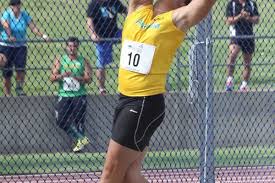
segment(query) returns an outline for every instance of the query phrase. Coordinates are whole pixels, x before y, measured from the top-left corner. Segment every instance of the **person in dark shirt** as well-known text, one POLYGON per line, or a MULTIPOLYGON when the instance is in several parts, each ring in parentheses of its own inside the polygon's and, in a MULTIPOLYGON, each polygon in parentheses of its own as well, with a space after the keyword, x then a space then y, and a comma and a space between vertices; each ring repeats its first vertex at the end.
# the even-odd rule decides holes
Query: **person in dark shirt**
POLYGON ((88 31, 92 40, 92 41, 96 42, 96 49, 97 61, 96 65, 97 69, 96 74, 98 81, 100 94, 106 94, 105 85, 105 66, 112 62, 112 46, 114 42, 110 40, 103 40, 109 38, 121 38, 121 31, 117 25, 117 17, 118 13, 124 14, 127 12, 127 8, 118 0, 91 0, 91 1, 88 7, 87 14, 88 20, 87 18, 87 23, 88 31))
POLYGON ((250 77, 251 69, 250 65, 252 60, 252 56, 254 52, 255 48, 255 41, 253 37, 253 25, 259 23, 259 14, 258 10, 257 5, 254 1, 250 0, 230 0, 227 6, 226 13, 226 18, 227 16, 226 22, 230 27, 230 33, 231 39, 230 43, 229 50, 230 51, 228 61, 227 72, 226 91, 233 91, 233 78, 234 66, 237 57, 240 51, 242 51, 243 55, 244 62, 243 81, 239 89, 240 91, 244 92, 248 91, 248 82, 250 77))

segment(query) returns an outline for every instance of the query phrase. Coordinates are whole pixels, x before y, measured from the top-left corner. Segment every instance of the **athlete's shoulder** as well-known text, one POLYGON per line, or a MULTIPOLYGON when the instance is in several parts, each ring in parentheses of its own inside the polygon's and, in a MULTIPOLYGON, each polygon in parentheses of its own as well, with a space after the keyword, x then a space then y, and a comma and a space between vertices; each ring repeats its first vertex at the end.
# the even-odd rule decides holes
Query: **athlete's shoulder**
POLYGON ((235 4, 239 4, 241 3, 237 0, 229 0, 227 4, 231 4, 231 5, 235 4))
POLYGON ((98 0, 91 0, 88 5, 88 10, 90 11, 94 11, 98 8, 99 4, 97 1, 98 0))
POLYGON ((22 13, 22 17, 25 18, 31 18, 31 17, 27 11, 25 10, 23 10, 22 13))
POLYGON ((9 8, 8 8, 4 10, 1 17, 5 19, 11 16, 12 12, 13 11, 9 8))
POLYGON ((9 15, 12 11, 11 8, 8 8, 4 9, 4 10, 2 14, 6 14, 9 13, 9 15))
POLYGON ((67 59, 68 58, 67 54, 63 54, 65 55, 61 55, 59 58, 60 61, 63 61, 67 59))
POLYGON ((84 61, 85 59, 85 57, 83 55, 79 54, 78 56, 78 60, 84 61))
POLYGON ((256 6, 257 2, 256 4, 256 1, 252 0, 248 0, 248 3, 249 1, 252 6, 256 6))
POLYGON ((89 5, 94 5, 98 3, 97 0, 90 0, 89 5))
POLYGON ((227 6, 226 6, 228 11, 228 9, 232 9, 232 7, 234 3, 233 4, 234 0, 231 0, 227 2, 227 6))
POLYGON ((229 0, 227 4, 232 4, 230 5, 235 4, 239 2, 235 0, 229 0))

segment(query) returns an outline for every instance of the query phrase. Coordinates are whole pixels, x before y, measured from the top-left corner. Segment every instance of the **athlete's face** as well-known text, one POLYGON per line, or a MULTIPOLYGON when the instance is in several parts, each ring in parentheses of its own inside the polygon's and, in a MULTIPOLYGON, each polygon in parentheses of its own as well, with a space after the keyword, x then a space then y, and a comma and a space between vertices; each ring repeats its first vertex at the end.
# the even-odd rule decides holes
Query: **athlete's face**
POLYGON ((22 4, 17 4, 15 5, 11 5, 11 9, 13 10, 14 14, 19 14, 20 13, 21 5, 22 4))
POLYGON ((78 47, 79 47, 78 43, 74 42, 68 42, 66 48, 68 56, 69 55, 76 56, 78 51, 78 47))

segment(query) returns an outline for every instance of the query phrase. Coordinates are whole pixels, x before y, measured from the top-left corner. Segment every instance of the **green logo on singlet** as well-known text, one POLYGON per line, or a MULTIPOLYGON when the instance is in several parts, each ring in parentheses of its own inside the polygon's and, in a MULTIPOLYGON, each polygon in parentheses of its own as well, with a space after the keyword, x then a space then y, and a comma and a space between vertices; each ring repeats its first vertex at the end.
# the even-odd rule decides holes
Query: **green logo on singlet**
POLYGON ((136 21, 136 23, 139 27, 140 25, 140 28, 145 29, 159 29, 160 28, 160 24, 159 23, 155 23, 155 22, 150 24, 146 24, 142 19, 140 19, 136 21))

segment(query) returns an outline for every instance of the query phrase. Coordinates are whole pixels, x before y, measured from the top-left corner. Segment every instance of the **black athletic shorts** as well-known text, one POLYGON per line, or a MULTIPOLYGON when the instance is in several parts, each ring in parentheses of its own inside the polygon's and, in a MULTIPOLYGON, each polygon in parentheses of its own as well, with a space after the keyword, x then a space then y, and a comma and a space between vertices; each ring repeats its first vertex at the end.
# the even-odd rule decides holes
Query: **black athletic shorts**
POLYGON ((152 96, 140 97, 128 97, 120 94, 119 98, 119 102, 115 110, 114 120, 112 130, 112 139, 121 145, 132 149, 138 151, 143 151, 145 147, 149 145, 149 142, 153 134, 157 128, 162 122, 164 118, 165 114, 165 105, 164 96, 161 94, 152 96))
POLYGON ((231 38, 231 40, 230 44, 236 44, 240 46, 243 53, 251 54, 254 53, 255 49, 255 40, 253 39, 247 39, 235 38, 231 38))
POLYGON ((10 78, 13 74, 13 66, 14 66, 16 71, 20 71, 25 72, 26 63, 27 55, 27 47, 25 46, 16 47, 4 46, 0 45, 0 53, 4 54, 6 56, 7 60, 7 62, 3 70, 3 77, 6 78, 10 78))

